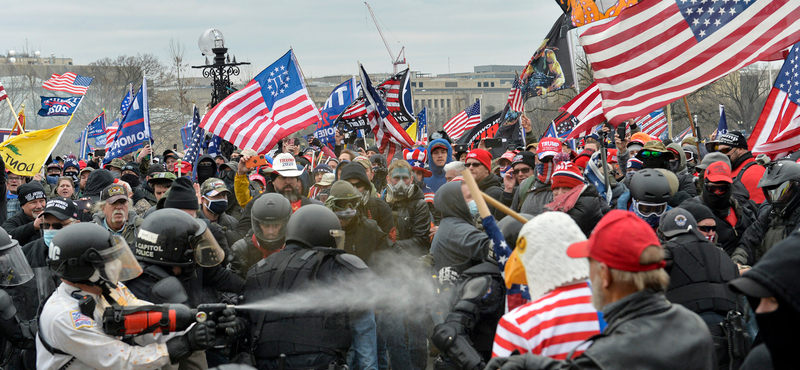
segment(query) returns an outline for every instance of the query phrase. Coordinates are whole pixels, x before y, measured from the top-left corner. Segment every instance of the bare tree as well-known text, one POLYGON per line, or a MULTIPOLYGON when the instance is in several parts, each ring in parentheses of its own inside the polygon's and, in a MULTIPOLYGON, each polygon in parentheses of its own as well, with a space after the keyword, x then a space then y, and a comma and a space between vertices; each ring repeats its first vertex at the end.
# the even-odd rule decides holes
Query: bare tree
POLYGON ((185 45, 178 40, 171 38, 166 49, 167 52, 170 58, 170 68, 174 76, 175 86, 177 90, 177 95, 178 105, 181 111, 188 111, 189 101, 186 96, 185 76, 184 72, 189 65, 185 60, 185 45))

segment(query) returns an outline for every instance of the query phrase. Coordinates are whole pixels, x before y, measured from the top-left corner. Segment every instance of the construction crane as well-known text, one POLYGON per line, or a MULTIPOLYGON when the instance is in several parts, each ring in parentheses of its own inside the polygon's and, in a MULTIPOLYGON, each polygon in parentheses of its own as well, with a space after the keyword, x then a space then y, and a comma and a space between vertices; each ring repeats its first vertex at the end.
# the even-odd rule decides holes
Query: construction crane
POLYGON ((366 1, 365 4, 369 11, 375 24, 378 31, 392 60, 393 68, 393 73, 397 75, 398 65, 406 64, 406 61, 404 53, 404 45, 401 49, 399 54, 395 57, 379 25, 377 18, 372 9, 366 1))

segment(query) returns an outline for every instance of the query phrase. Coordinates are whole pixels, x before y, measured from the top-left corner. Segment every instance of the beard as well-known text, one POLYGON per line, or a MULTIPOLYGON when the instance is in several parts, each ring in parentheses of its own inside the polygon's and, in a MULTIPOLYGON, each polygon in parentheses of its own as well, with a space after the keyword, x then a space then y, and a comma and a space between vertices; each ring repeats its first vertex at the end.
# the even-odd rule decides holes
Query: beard
POLYGON ((601 311, 605 303, 606 298, 601 288, 602 284, 602 279, 593 276, 590 277, 592 294, 591 300, 592 304, 597 311, 601 311))
POLYGON ((301 196, 299 191, 292 186, 288 185, 284 187, 283 192, 284 197, 285 197, 291 202, 289 203, 293 203, 299 200, 301 196))

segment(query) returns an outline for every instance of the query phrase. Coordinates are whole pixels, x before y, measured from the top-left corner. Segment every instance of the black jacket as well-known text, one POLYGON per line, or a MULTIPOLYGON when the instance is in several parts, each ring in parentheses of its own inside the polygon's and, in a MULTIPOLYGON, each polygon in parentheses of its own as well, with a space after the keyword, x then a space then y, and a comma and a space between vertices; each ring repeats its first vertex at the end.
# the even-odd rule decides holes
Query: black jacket
POLYGON ((394 244, 389 239, 387 234, 383 233, 375 221, 358 214, 347 225, 342 228, 345 232, 344 252, 355 255, 368 264, 371 268, 375 268, 373 256, 376 252, 390 249, 394 244))
MULTIPOLYGON (((721 248, 731 257, 734 253, 741 237, 747 229, 755 220, 756 216, 749 208, 740 206, 739 202, 736 197, 731 197, 731 206, 733 207, 737 220, 736 225, 730 225, 718 211, 712 209, 716 224, 716 228, 717 240, 721 248)), ((707 206, 703 201, 701 195, 686 201, 683 204, 687 202, 699 202, 707 206)))
POLYGON ((34 220, 24 212, 21 208, 18 213, 4 222, 1 227, 13 238, 17 240, 23 246, 36 239, 41 238, 41 234, 40 231, 34 228, 34 220))
POLYGON ((432 241, 431 252, 434 258, 434 266, 437 271, 444 267, 455 267, 459 272, 484 261, 488 255, 489 251, 492 246, 492 241, 486 234, 477 229, 461 191, 461 184, 457 182, 443 184, 436 193, 434 199, 435 207, 443 216, 438 229, 432 241))
MULTIPOLYGON (((502 202, 503 200, 503 186, 502 179, 495 175, 490 173, 488 176, 483 179, 477 184, 480 190, 496 200, 502 202)), ((506 215, 504 213, 487 204, 487 205, 495 220, 499 221, 506 215)), ((476 195, 472 194, 474 198, 476 195)))
MULTIPOLYGON (((217 291, 228 292, 239 294, 243 291, 244 281, 242 278, 223 268, 220 264, 216 266, 207 268, 199 266, 196 267, 196 277, 187 281, 181 281, 182 284, 188 296, 187 306, 194 307, 202 303, 217 303, 216 299, 205 294, 204 288, 210 288, 217 291)), ((125 284, 136 297, 146 297, 149 295, 150 287, 159 281, 148 274, 143 274, 138 277, 125 283, 125 284)), ((145 270, 148 265, 146 262, 139 262, 145 270)), ((170 267, 161 267, 166 271, 170 267)))
POLYGON ((800 222, 800 207, 796 208, 790 215, 783 217, 778 217, 771 207, 766 201, 762 207, 766 207, 759 215, 755 222, 744 232, 735 251, 732 256, 734 262, 744 265, 753 265, 774 245, 788 236, 797 229, 800 222))
POLYGON ((650 290, 645 290, 628 296, 605 306, 602 311, 607 324, 603 332, 588 339, 594 343, 581 355, 572 359, 560 360, 534 355, 525 355, 525 368, 550 370, 599 369, 643 369, 658 370, 662 369, 707 370, 716 369, 714 354, 714 346, 708 329, 700 317, 680 305, 674 305, 667 301, 663 294, 650 290))
POLYGON ((259 243, 259 245, 254 244, 254 235, 251 229, 245 237, 235 242, 231 247, 231 252, 226 258, 229 264, 228 269, 237 274, 241 277, 245 278, 249 269, 258 262, 271 254, 276 252, 283 246, 284 242, 283 238, 276 242, 272 243, 266 243, 256 239, 259 243))
POLYGON ((31 268, 48 267, 47 261, 48 253, 48 246, 45 245, 43 238, 39 238, 26 244, 21 248, 31 268))
POLYGON ((573 208, 566 212, 576 223, 581 229, 586 236, 588 238, 595 226, 605 214, 609 212, 610 208, 603 198, 602 199, 594 186, 585 186, 585 188, 579 197, 573 208))
POLYGON ((430 229, 432 218, 428 205, 421 190, 414 184, 414 191, 411 197, 395 200, 391 195, 387 195, 387 200, 392 210, 396 231, 395 239, 397 246, 415 255, 424 255, 429 253, 430 249, 430 229))

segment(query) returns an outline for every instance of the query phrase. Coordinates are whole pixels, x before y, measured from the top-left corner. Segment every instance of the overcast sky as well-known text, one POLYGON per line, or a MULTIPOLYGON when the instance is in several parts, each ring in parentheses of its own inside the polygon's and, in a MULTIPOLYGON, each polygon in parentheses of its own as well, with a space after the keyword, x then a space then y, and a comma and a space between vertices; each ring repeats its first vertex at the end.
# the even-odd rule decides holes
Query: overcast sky
MULTIPOLYGON (((153 53, 166 63, 168 59, 166 48, 171 37, 185 44, 187 61, 194 66, 205 62, 197 46, 198 37, 208 28, 217 28, 224 34, 226 45, 238 61, 251 61, 257 73, 293 47, 306 77, 357 73, 357 61, 361 61, 369 72, 388 72, 392 69, 389 55, 363 1, 222 1, 218 2, 175 0, 123 2, 96 1, 37 1, 4 2, 0 21, 0 53, 5 54, 9 50, 21 51, 27 40, 31 53, 39 49, 43 56, 72 57, 75 64, 83 65, 104 57, 114 57, 125 54, 153 53)), ((527 62, 561 12, 554 0, 452 1, 374 1, 370 2, 392 50, 396 55, 404 45, 411 69, 435 74, 472 71, 474 65, 497 64, 523 65, 527 62)))

